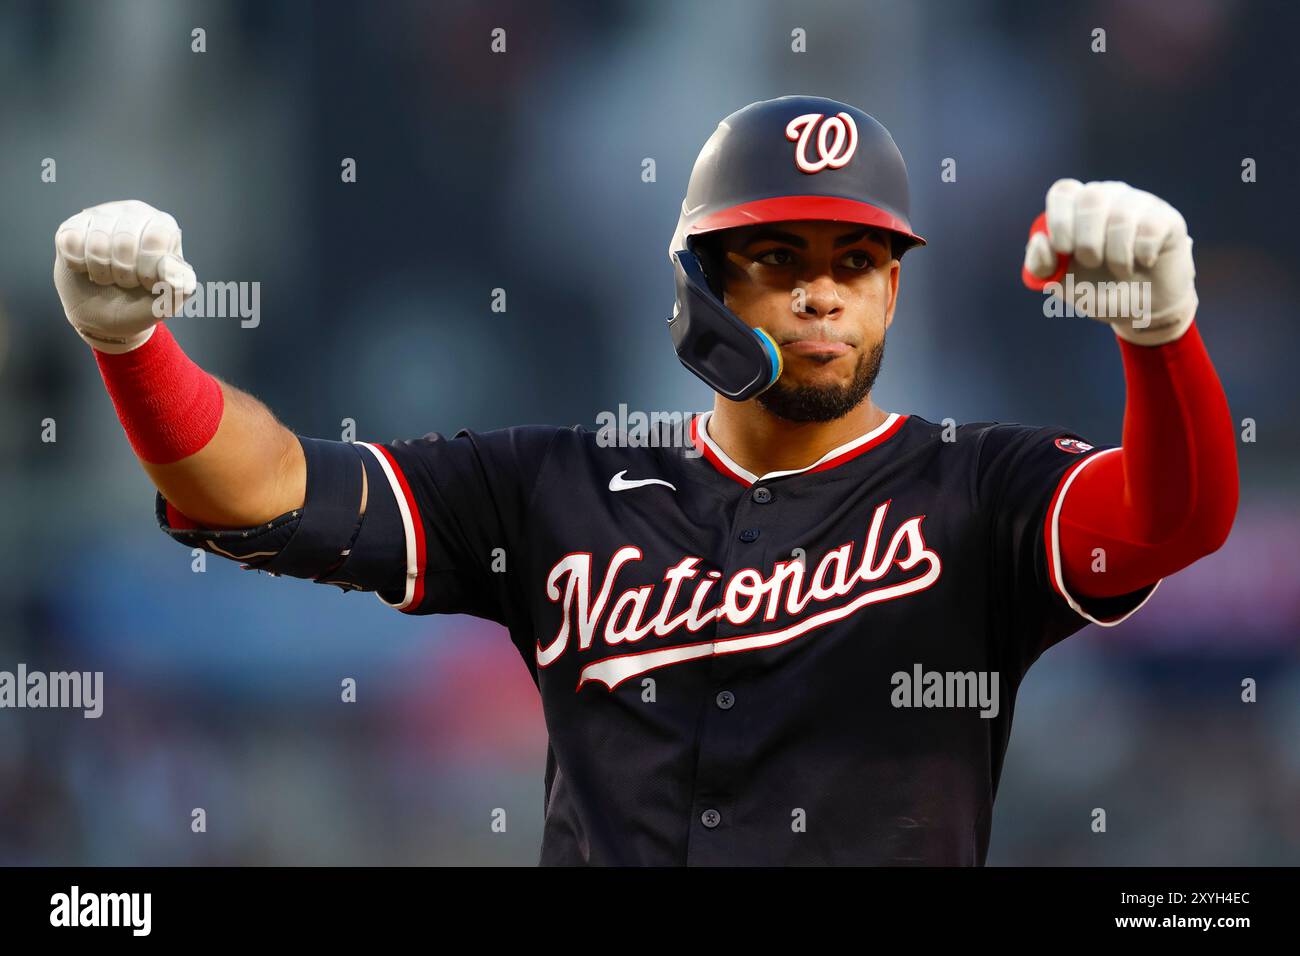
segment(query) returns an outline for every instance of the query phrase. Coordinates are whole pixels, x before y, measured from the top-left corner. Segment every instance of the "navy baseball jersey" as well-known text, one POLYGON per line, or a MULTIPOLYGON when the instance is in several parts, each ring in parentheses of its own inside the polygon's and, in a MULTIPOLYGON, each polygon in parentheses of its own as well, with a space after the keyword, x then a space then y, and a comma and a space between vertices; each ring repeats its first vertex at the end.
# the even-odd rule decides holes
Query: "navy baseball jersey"
POLYGON ((365 589, 404 613, 468 613, 503 624, 539 689, 549 738, 544 786, 543 864, 983 864, 1017 688, 1028 667, 1048 648, 1090 622, 1115 624, 1143 603, 1156 585, 1117 599, 1089 600, 1069 593, 1060 568, 1056 521, 1074 475, 1107 452, 1062 429, 986 423, 949 426, 899 414, 806 468, 755 476, 732 462, 708 435, 708 413, 693 418, 686 439, 674 442, 664 427, 634 448, 593 429, 529 426, 377 444, 301 439, 308 462, 305 507, 255 530, 184 530, 159 496, 159 523, 176 539, 263 568, 282 546, 286 571, 349 589, 365 589), (363 469, 367 507, 358 518, 363 469))

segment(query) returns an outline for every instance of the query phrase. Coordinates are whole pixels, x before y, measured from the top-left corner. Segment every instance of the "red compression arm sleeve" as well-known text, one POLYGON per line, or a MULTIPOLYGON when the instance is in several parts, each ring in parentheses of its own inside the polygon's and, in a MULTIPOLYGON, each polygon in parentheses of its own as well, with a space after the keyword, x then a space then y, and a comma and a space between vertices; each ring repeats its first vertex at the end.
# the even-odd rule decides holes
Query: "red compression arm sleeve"
POLYGON ((1160 346, 1139 346, 1118 338, 1125 370, 1126 402, 1121 450, 1102 455, 1079 472, 1062 503, 1059 527, 1062 569, 1067 586, 1073 593, 1098 598, 1132 593, 1220 548, 1231 527, 1238 505, 1238 477, 1234 427, 1224 392, 1194 322, 1181 338, 1160 346), (1098 547, 1104 551, 1104 573, 1094 566, 1098 547))

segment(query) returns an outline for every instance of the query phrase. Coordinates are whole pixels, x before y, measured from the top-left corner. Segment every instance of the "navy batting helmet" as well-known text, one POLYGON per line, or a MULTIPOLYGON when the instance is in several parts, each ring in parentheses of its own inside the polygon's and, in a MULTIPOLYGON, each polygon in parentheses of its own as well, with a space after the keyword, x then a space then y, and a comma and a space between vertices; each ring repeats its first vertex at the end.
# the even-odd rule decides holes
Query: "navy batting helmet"
POLYGON ((676 304, 668 325, 679 358, 686 367, 723 396, 740 402, 774 385, 782 369, 781 350, 766 331, 752 328, 724 306, 720 295, 721 263, 713 262, 697 240, 701 235, 741 226, 797 220, 831 220, 875 226, 894 234, 894 255, 899 257, 910 247, 925 243, 910 227, 908 179, 904 161, 889 132, 869 114, 846 104, 820 97, 786 96, 751 104, 725 118, 705 144, 694 165, 677 227, 668 250, 676 278, 676 304))

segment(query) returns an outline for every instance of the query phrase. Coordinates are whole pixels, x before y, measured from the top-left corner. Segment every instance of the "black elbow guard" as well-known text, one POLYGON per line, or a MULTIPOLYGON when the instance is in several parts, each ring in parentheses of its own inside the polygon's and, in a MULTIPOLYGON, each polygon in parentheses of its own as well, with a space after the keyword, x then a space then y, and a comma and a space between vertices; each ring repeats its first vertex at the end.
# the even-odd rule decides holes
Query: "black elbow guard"
POLYGON ((218 530, 173 528, 167 520, 166 502, 159 493, 155 510, 161 528, 177 541, 241 562, 245 568, 319 581, 329 577, 328 583, 348 589, 371 589, 387 586, 383 580, 368 580, 370 568, 364 560, 353 561, 353 547, 361 534, 363 522, 376 526, 383 526, 382 492, 371 478, 369 497, 377 513, 361 516, 362 476, 366 463, 360 449, 347 442, 298 437, 306 459, 306 500, 302 508, 281 515, 261 525, 244 529, 218 530))

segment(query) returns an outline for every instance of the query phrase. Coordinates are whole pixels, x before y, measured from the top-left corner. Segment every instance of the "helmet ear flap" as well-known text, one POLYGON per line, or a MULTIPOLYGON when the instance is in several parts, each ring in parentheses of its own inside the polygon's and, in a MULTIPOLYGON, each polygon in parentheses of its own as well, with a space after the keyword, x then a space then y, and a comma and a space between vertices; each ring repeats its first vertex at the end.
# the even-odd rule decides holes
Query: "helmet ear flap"
POLYGON ((673 314, 667 323, 678 356, 684 366, 720 394, 734 401, 743 401, 758 394, 775 383, 783 368, 779 347, 765 330, 752 328, 725 306, 721 298, 713 292, 701 264, 701 250, 692 245, 673 254, 676 294, 673 314))

